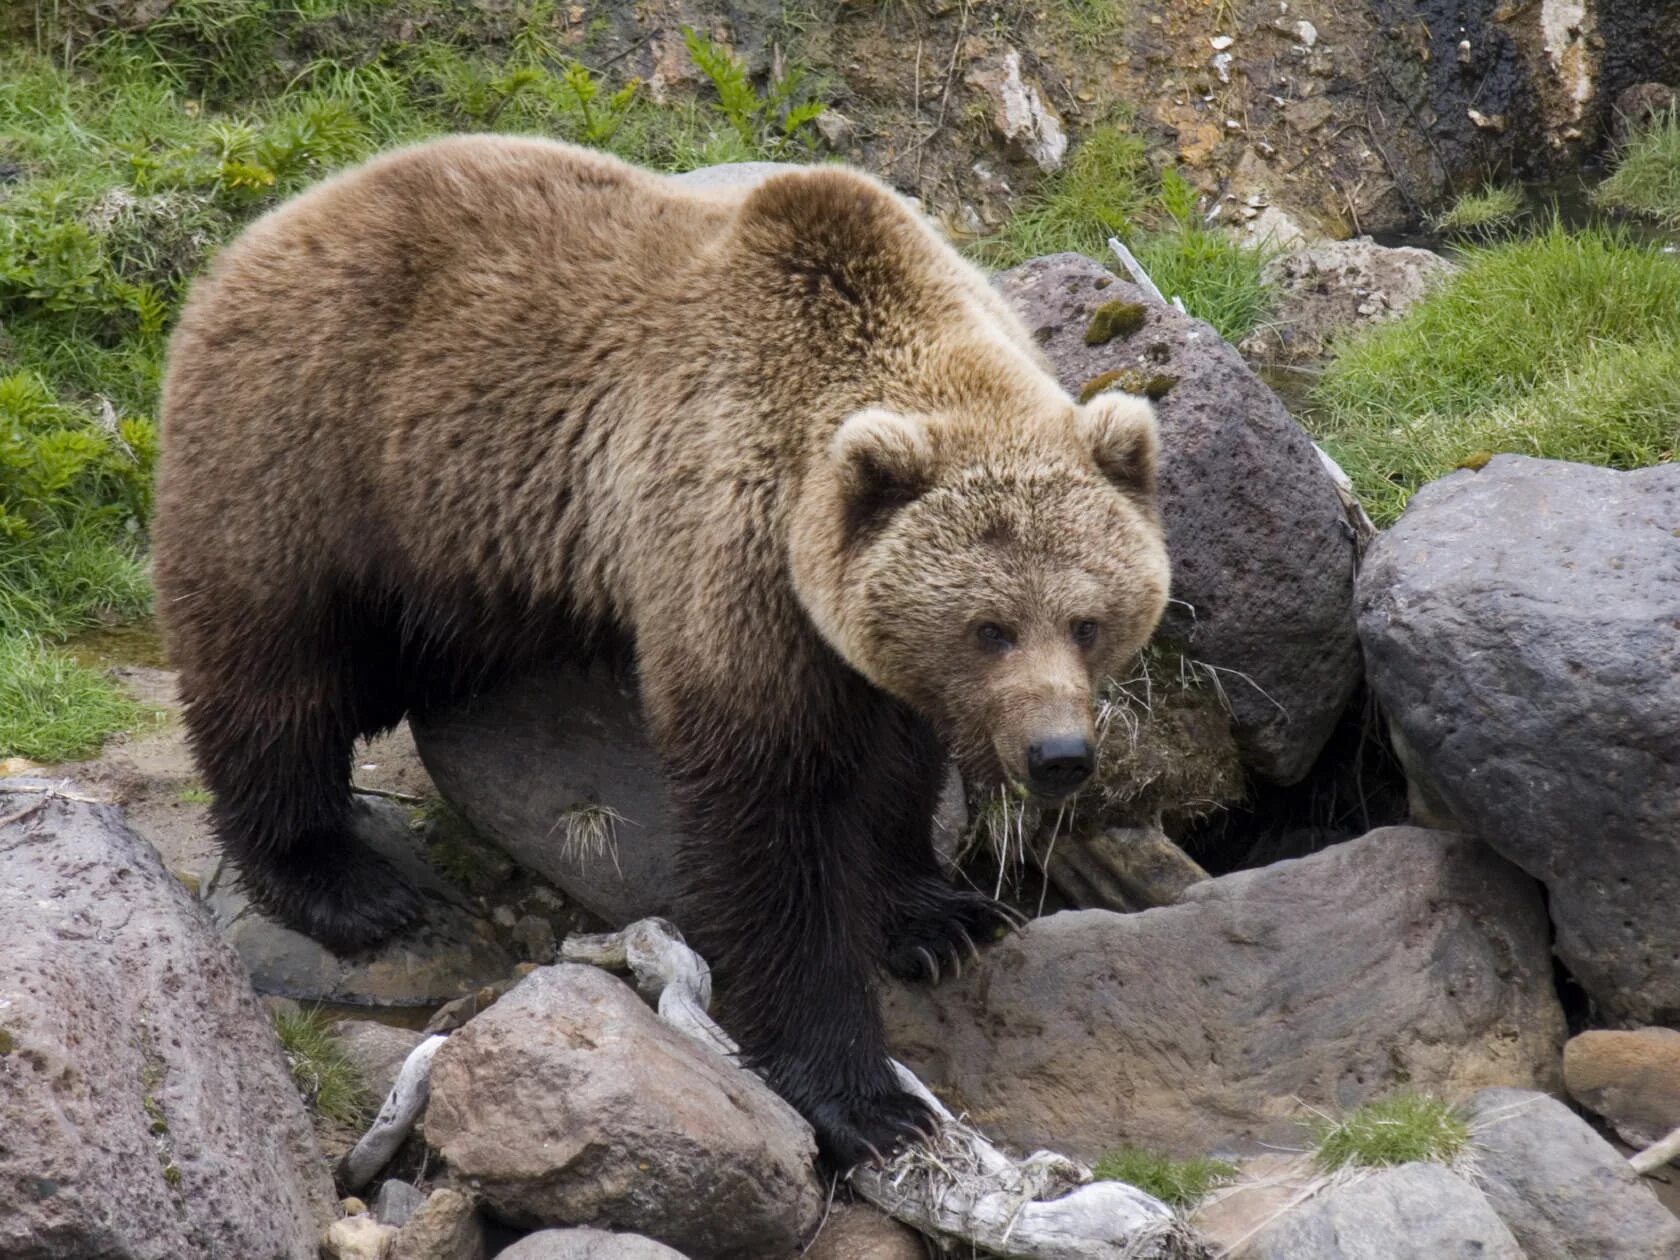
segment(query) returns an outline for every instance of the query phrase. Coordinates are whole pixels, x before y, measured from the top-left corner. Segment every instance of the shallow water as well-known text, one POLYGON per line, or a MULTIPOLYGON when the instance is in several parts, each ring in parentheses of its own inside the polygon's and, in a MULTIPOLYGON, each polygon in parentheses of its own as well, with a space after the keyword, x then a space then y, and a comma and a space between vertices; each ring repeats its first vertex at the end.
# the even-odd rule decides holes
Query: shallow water
POLYGON ((168 663, 158 628, 154 620, 149 617, 138 621, 92 630, 73 636, 64 647, 79 664, 92 668, 105 668, 122 665, 138 665, 159 668, 166 668, 168 663))

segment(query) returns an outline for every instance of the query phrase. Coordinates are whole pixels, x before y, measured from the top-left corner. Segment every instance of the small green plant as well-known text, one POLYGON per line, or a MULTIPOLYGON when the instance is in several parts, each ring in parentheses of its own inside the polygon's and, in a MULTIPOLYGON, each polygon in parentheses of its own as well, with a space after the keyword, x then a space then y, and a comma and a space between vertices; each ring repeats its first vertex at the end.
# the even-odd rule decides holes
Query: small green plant
POLYGON ((46 646, 29 634, 0 637, 0 756, 20 756, 47 763, 74 760, 94 754, 107 737, 138 722, 144 713, 107 675, 78 665, 67 653, 46 646))
POLYGON ((1141 1148, 1127 1146, 1106 1155, 1093 1166, 1093 1174, 1097 1179, 1125 1182, 1174 1207, 1189 1207, 1203 1198, 1212 1190, 1235 1179, 1238 1171, 1233 1164, 1214 1158, 1178 1160, 1141 1148))
POLYGON ((1456 199, 1451 207, 1431 220, 1435 229, 1443 234, 1462 236, 1490 236, 1513 225, 1524 213, 1524 199, 1520 188, 1507 185, 1490 185, 1478 191, 1463 194, 1456 199))
POLYGON ((1450 1162, 1469 1141, 1469 1124, 1456 1108, 1428 1094, 1402 1093, 1364 1105, 1339 1118, 1318 1117, 1308 1123, 1318 1163, 1328 1173, 1346 1167, 1380 1167, 1419 1161, 1450 1162))
POLYGON ((1627 469, 1665 461, 1680 448, 1680 418, 1673 379, 1680 339, 1680 265, 1654 247, 1640 244, 1621 231, 1594 229, 1569 233, 1555 223, 1530 238, 1468 248, 1461 270, 1399 320, 1373 328, 1341 344, 1319 381, 1314 422, 1328 450, 1354 481, 1366 509, 1380 525, 1395 520, 1420 484, 1505 451, 1627 469))
POLYGON ((212 802, 213 796, 209 789, 202 785, 194 784, 180 790, 177 795, 177 801, 183 804, 207 805, 212 802))
POLYGON ((1668 110, 1656 115, 1632 136, 1625 147, 1613 173, 1594 190, 1594 200, 1601 205, 1645 217, 1672 229, 1680 229, 1680 111, 1668 110))
POLYGON ((775 153, 797 140, 824 109, 823 103, 815 100, 798 101, 803 84, 803 74, 794 68, 772 82, 762 95, 749 81, 743 63, 726 47, 685 25, 681 31, 692 60, 715 88, 724 118, 731 124, 744 144, 775 153))
POLYGON ((280 1009, 271 1018, 294 1083, 308 1105, 320 1116, 335 1123, 355 1127, 365 1120, 369 1105, 366 1086, 359 1071, 331 1031, 329 1018, 323 1011, 280 1009))

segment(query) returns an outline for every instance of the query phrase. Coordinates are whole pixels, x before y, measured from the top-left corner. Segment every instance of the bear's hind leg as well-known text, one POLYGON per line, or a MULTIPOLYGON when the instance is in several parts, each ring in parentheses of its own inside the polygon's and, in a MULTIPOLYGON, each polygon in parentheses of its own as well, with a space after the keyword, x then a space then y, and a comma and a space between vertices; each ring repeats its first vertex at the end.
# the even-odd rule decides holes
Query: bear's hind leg
POLYGON ((186 722, 205 780, 213 795, 212 816, 223 851, 239 869, 243 886, 260 910, 342 953, 376 943, 414 920, 421 906, 415 890, 353 833, 349 771, 353 742, 361 725, 347 671, 339 662, 255 661, 249 654, 210 673, 201 668, 182 670, 186 722))

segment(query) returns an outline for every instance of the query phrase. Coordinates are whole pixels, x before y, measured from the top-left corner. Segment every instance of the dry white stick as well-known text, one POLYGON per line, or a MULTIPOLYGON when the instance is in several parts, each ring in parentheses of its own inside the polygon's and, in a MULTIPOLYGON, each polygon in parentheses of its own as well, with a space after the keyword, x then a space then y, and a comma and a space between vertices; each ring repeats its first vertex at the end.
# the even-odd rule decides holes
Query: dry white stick
POLYGON ((355 1191, 365 1186, 390 1159, 410 1131, 429 1097, 429 1073, 433 1056, 447 1039, 445 1035, 434 1035, 419 1044, 407 1057, 391 1090, 369 1130, 343 1158, 338 1168, 339 1180, 347 1191, 355 1191))
POLYGON ((1170 305, 1181 313, 1186 313, 1182 299, 1175 297, 1169 302, 1130 250, 1116 237, 1110 237, 1106 243, 1132 277, 1135 283, 1156 301, 1162 305, 1170 305))
MULTIPOLYGON (((906 1067, 893 1064, 903 1086, 926 1102, 942 1122, 936 1141, 903 1151, 882 1169, 858 1168, 850 1175, 851 1184, 865 1200, 927 1234, 1013 1260, 1188 1260, 1208 1254, 1195 1232, 1165 1205, 1132 1186, 1116 1182, 1094 1182, 1085 1167, 1051 1152, 1039 1152, 1018 1163, 991 1146, 980 1134, 953 1116, 906 1067)), ((705 1011, 710 1001, 710 971, 669 922, 644 918, 616 934, 568 937, 561 950, 565 960, 632 969, 644 994, 658 993, 660 1015, 717 1051, 733 1057, 737 1047, 705 1011)))
POLYGON ((1629 1163, 1636 1172, 1643 1174, 1649 1173, 1680 1157, 1680 1128, 1676 1128, 1655 1144, 1637 1153, 1630 1158, 1629 1163))

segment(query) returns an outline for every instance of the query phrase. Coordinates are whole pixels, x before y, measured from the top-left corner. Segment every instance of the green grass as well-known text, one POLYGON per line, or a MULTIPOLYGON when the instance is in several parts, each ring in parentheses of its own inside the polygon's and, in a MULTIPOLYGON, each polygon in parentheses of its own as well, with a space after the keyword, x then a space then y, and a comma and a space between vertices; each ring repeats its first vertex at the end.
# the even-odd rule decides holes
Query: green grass
POLYGON ((80 666, 63 651, 46 646, 33 636, 19 634, 0 638, 0 756, 20 756, 46 763, 74 760, 94 754, 107 736, 140 720, 145 710, 124 694, 106 674, 80 666))
POLYGON ((1111 235, 1122 238, 1166 297, 1180 296, 1190 314, 1212 323, 1227 340, 1237 341, 1255 328, 1272 308, 1273 296, 1261 275, 1266 253, 1201 227, 1195 190, 1170 167, 1158 177, 1150 170, 1143 141, 1120 124, 1111 122, 1096 127, 1074 147, 1066 165, 1020 208, 999 234, 970 248, 976 259, 995 266, 1009 266, 1047 254, 1077 251, 1112 267, 1116 262, 1106 243, 1111 235))
POLYGON ((1598 204, 1651 219, 1669 228, 1680 229, 1680 111, 1665 111, 1655 117, 1632 137, 1625 147, 1613 173, 1594 190, 1594 199, 1598 204))
POLYGON ((1569 233, 1554 223, 1530 238, 1468 250, 1461 270, 1400 320, 1378 326, 1343 344, 1327 367, 1314 397, 1318 413, 1313 422, 1329 450, 1353 480, 1368 511, 1380 525, 1395 520, 1417 487, 1456 468, 1507 451, 1620 468, 1639 467, 1671 458, 1680 443, 1680 406, 1676 405, 1675 368, 1680 359, 1680 262, 1619 232, 1596 229, 1569 233))
POLYGON ((1401 1094, 1365 1105, 1340 1118, 1320 1118, 1308 1125, 1319 1166, 1329 1173, 1345 1167, 1381 1167, 1419 1161, 1450 1162, 1469 1141, 1469 1125, 1451 1105, 1429 1095, 1401 1094))
POLYGON ((1210 322, 1228 342, 1238 342, 1255 329, 1271 311, 1276 297, 1261 274, 1268 255, 1265 249, 1244 245, 1221 233, 1184 225, 1141 238, 1134 247, 1135 256, 1164 295, 1181 297, 1189 314, 1210 322))
POLYGON ((1120 1181, 1135 1186, 1165 1203, 1177 1207, 1187 1207, 1201 1200, 1212 1190, 1233 1180, 1237 1174, 1236 1166, 1224 1161, 1210 1158, 1177 1160, 1137 1147, 1124 1147, 1105 1156, 1094 1165, 1093 1174, 1097 1179, 1120 1181))
POLYGON ((1489 185, 1481 190, 1460 195, 1450 208, 1430 220, 1437 231, 1450 235, 1486 236, 1511 226, 1524 213, 1524 200, 1521 188, 1505 185, 1489 185))
POLYGON ((330 1028, 330 1019, 318 1010, 281 1010, 274 1011, 272 1019, 293 1080, 306 1102, 319 1116, 339 1124, 355 1127, 365 1122, 370 1104, 366 1084, 330 1028))
POLYGON ((1128 236, 1131 228, 1157 208, 1156 181, 1149 168, 1144 140, 1118 123, 1105 123, 1094 128, 1074 145, 1063 168, 1045 181, 1041 189, 1024 203, 999 234, 979 244, 975 251, 984 261, 1006 267, 1046 254, 1064 251, 1084 253, 1097 258, 1109 258, 1105 240, 1112 235, 1128 236))

